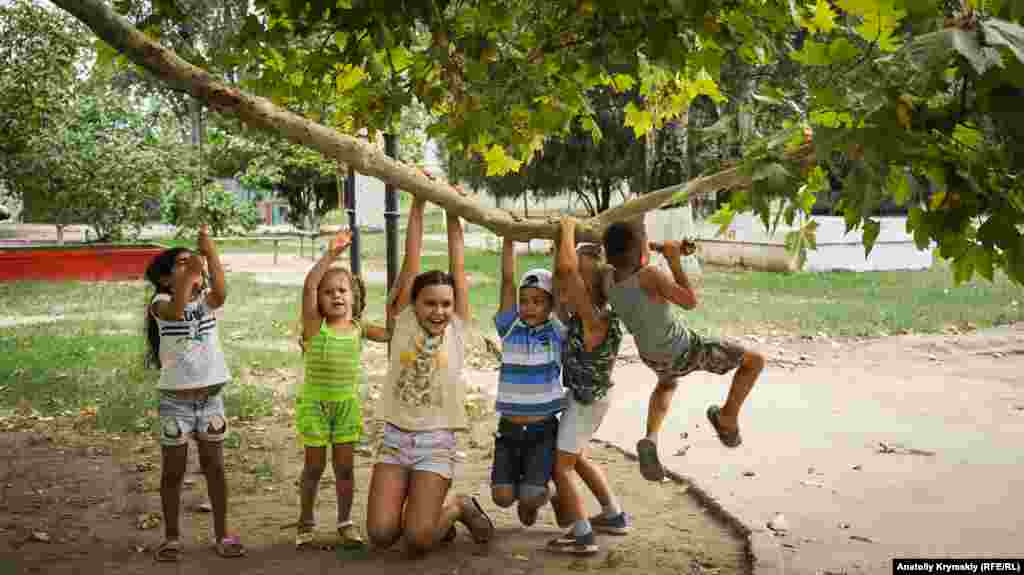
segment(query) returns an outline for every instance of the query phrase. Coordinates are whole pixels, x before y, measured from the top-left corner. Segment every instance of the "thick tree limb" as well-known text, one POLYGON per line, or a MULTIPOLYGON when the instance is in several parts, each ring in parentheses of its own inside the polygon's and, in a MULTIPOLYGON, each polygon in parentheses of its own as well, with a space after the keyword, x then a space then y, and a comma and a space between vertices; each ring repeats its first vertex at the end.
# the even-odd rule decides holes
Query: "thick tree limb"
MULTIPOLYGON (((417 169, 388 157, 382 151, 367 143, 277 107, 267 99, 252 95, 214 79, 209 73, 185 61, 132 26, 130 22, 114 12, 101 0, 51 0, 57 5, 83 22, 100 38, 134 62, 174 88, 187 92, 218 112, 236 116, 246 124, 316 150, 326 156, 351 166, 358 172, 375 177, 453 212, 466 220, 485 227, 499 235, 523 241, 534 238, 556 239, 558 232, 558 223, 517 218, 505 211, 480 205, 469 196, 461 195, 448 185, 430 180, 417 169)), ((665 204, 680 191, 686 190, 690 198, 749 183, 749 178, 735 168, 638 197, 581 223, 580 238, 595 238, 611 223, 636 217, 665 204)))

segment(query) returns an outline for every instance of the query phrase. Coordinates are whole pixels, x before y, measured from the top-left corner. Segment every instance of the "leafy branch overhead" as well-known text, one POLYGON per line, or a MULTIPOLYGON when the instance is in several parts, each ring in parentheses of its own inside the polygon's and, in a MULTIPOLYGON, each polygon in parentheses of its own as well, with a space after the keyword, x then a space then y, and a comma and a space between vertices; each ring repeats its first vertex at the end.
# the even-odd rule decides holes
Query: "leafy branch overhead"
MULTIPOLYGON (((255 127, 273 132, 454 210, 467 219, 513 237, 554 237, 556 228, 548 222, 518 221, 503 212, 487 209, 383 155, 348 134, 394 130, 403 110, 416 101, 432 114, 428 134, 443 141, 447 149, 482 163, 488 176, 510 174, 526 166, 550 136, 564 136, 581 127, 597 137, 599 123, 588 95, 600 89, 631 96, 622 121, 639 136, 685 116, 696 96, 733 110, 772 110, 786 120, 780 132, 743 140, 741 163, 663 193, 639 197, 588 222, 592 233, 614 218, 637 215, 671 200, 726 189, 732 190, 729 204, 716 218, 725 225, 729 215, 754 210, 767 227, 803 221, 821 193, 839 193, 838 209, 850 230, 861 229, 868 252, 879 234, 878 207, 887 198, 909 207, 908 227, 921 247, 935 242, 941 255, 954 261, 958 280, 1002 270, 1024 282, 1024 187, 1019 176, 1024 152, 1024 128, 1018 109, 1024 87, 1024 4, 1013 0, 789 0, 780 3, 757 0, 642 0, 624 4, 610 0, 478 1, 255 0, 223 51, 185 56, 222 74, 220 78, 184 63, 96 0, 54 0, 113 47, 166 82, 255 127), (754 72, 756 91, 737 91, 726 77, 738 64, 754 72), (757 70, 784 67, 789 73, 761 76, 757 70)), ((168 20, 188 18, 169 9, 189 3, 118 1, 119 9, 144 5, 168 20)), ((813 246, 813 227, 802 224, 789 242, 797 251, 813 246)))

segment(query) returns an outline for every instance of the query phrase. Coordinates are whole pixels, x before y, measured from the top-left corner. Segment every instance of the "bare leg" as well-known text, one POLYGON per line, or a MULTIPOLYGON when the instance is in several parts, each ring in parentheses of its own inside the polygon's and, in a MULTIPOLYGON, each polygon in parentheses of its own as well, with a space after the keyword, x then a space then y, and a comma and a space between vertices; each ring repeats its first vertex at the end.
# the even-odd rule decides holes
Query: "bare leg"
POLYGON ((580 454, 576 459, 575 466, 575 470, 604 509, 611 505, 614 499, 611 489, 602 470, 596 465, 584 454, 580 454))
POLYGON ((160 491, 165 527, 165 535, 168 540, 176 540, 180 538, 180 517, 181 487, 187 465, 188 444, 177 446, 162 446, 161 487, 160 491))
POLYGON ((461 515, 461 507, 454 501, 444 503, 452 481, 435 473, 424 471, 412 471, 405 516, 405 526, 404 533, 410 552, 415 555, 422 554, 434 548, 443 538, 461 515))
POLYGON ((659 381, 652 393, 650 397, 647 418, 646 427, 647 433, 646 438, 653 442, 657 443, 657 436, 669 411, 675 390, 677 386, 677 382, 673 380, 671 381, 659 381))
POLYGON ((198 440, 198 449, 201 467, 206 479, 208 492, 214 518, 214 529, 216 538, 218 542, 227 537, 227 529, 226 514, 228 497, 226 483, 226 477, 223 459, 223 447, 220 441, 208 441, 198 440))
POLYGON ((351 517, 351 511, 354 495, 354 444, 334 444, 332 458, 336 482, 336 487, 338 511, 337 519, 339 525, 349 521, 351 517))
POLYGON ((585 518, 585 510, 582 499, 572 477, 572 473, 579 463, 580 459, 574 454, 558 450, 554 473, 554 479, 558 495, 556 513, 557 522, 560 527, 568 527, 578 520, 585 518))
POLYGON ((326 447, 305 447, 305 459, 301 477, 300 498, 300 515, 298 525, 298 532, 303 533, 311 531, 315 521, 315 503, 321 478, 326 465, 326 447))
POLYGON ((402 532, 403 509, 409 492, 411 473, 397 464, 377 463, 373 469, 368 499, 367 518, 367 534, 373 547, 387 548, 393 545, 400 537, 402 532))
POLYGON ((738 415, 742 405, 758 378, 765 364, 765 359, 761 354, 748 350, 744 355, 740 367, 735 371, 727 399, 721 410, 719 420, 724 430, 731 431, 738 429, 738 415))

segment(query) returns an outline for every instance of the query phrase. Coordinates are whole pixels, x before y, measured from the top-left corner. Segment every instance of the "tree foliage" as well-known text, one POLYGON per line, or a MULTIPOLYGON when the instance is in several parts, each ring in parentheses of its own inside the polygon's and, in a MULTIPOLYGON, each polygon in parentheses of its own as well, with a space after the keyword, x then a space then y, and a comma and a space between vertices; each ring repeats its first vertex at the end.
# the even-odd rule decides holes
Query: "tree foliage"
MULTIPOLYGON (((767 227, 780 221, 795 222, 813 206, 834 161, 848 163, 840 208, 850 229, 863 228, 866 248, 870 250, 880 227, 872 214, 881 197, 890 196, 910 205, 908 226, 921 246, 936 241, 941 255, 955 261, 958 280, 1002 268, 1018 281, 1024 280, 1024 239, 1019 228, 1024 213, 1020 177, 1020 114, 1011 106, 1019 100, 1024 57, 1023 6, 1014 0, 948 2, 944 0, 702 0, 641 0, 625 4, 611 0, 435 2, 342 0, 256 0, 240 31, 241 53, 254 72, 243 84, 282 105, 344 130, 393 130, 400 112, 415 98, 435 117, 427 133, 444 140, 450 150, 470 153, 484 162, 487 177, 517 172, 550 137, 569 134, 576 122, 593 132, 598 124, 588 94, 599 87, 640 95, 624 109, 624 124, 641 136, 683 115, 697 96, 710 97, 737 129, 728 154, 741 157, 744 178, 703 178, 701 182, 752 182, 748 189, 736 190, 717 219, 723 223, 739 211, 756 210, 767 227), (782 125, 780 131, 759 136, 750 100, 780 111, 766 126, 782 125), (740 66, 795 70, 799 82, 783 82, 770 74, 755 83, 740 66), (794 152, 808 138, 813 139, 814 158, 794 152), (319 112, 309 104, 319 99, 326 103, 319 112), (922 201, 927 190, 936 191, 926 205, 922 201)), ((789 242, 797 249, 813 243, 813 225, 806 225, 789 242)), ((397 166, 379 170, 386 179, 413 183, 397 166)), ((83 15, 70 0, 54 0, 59 5, 83 15)), ((315 141, 292 130, 290 138, 310 144, 315 141)), ((658 207, 639 197, 635 206, 658 207)))
POLYGON ((138 231, 149 217, 160 196, 161 187, 173 168, 174 147, 165 145, 150 127, 149 120, 117 95, 94 85, 92 90, 80 90, 60 113, 47 115, 47 126, 31 137, 23 151, 10 158, 12 178, 25 203, 25 208, 33 217, 63 225, 86 222, 94 228, 100 241, 120 240, 129 230, 138 231))

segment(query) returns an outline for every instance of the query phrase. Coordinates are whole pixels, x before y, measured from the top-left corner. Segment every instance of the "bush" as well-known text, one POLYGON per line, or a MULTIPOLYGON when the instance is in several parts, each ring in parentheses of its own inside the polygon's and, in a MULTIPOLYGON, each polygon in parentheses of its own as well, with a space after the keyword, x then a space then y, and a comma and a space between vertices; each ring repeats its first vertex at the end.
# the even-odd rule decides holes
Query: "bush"
POLYGON ((207 223, 213 236, 227 235, 233 232, 248 232, 254 230, 261 221, 258 211, 253 203, 239 200, 234 194, 228 191, 218 182, 207 183, 204 189, 204 194, 197 193, 188 179, 179 177, 164 191, 161 201, 161 215, 164 223, 176 226, 179 236, 194 235, 201 224, 207 223))

